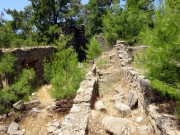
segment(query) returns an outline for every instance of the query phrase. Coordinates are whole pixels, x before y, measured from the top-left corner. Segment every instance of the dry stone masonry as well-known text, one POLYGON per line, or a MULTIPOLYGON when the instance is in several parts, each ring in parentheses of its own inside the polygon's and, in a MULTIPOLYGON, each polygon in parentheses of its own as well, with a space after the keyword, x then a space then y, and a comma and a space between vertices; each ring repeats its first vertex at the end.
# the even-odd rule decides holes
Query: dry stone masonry
POLYGON ((67 114, 59 127, 57 126, 52 128, 52 123, 48 128, 48 134, 53 135, 86 135, 88 131, 87 129, 88 123, 89 113, 91 109, 94 105, 96 99, 99 95, 98 90, 98 82, 96 76, 95 77, 96 71, 94 66, 91 73, 90 71, 87 75, 85 80, 81 82, 80 87, 77 92, 77 94, 74 100, 73 101, 74 103, 68 115, 67 114))
MULTIPOLYGON (((4 54, 5 53, 10 53, 14 55, 17 59, 14 64, 14 71, 13 75, 9 76, 7 76, 8 83, 10 84, 14 81, 12 79, 13 77, 11 76, 17 76, 23 69, 24 68, 34 68, 36 75, 36 80, 35 82, 41 83, 43 80, 43 62, 44 58, 50 58, 50 57, 56 50, 56 48, 49 46, 41 46, 37 47, 26 47, 22 48, 6 49, 0 49, 0 56, 4 54)), ((2 80, 1 81, 0 84, 1 86, 2 80)))
POLYGON ((137 108, 139 111, 146 114, 157 135, 179 135, 180 133, 176 118, 171 114, 164 113, 157 111, 160 109, 156 103, 156 101, 164 97, 159 96, 155 93, 151 87, 150 82, 147 78, 141 75, 135 70, 129 66, 129 64, 133 59, 133 55, 132 57, 133 50, 137 50, 139 49, 146 48, 145 46, 137 47, 129 47, 118 42, 115 47, 116 51, 116 60, 119 64, 121 69, 121 77, 130 90, 128 98, 129 102, 129 106, 133 109, 137 108))

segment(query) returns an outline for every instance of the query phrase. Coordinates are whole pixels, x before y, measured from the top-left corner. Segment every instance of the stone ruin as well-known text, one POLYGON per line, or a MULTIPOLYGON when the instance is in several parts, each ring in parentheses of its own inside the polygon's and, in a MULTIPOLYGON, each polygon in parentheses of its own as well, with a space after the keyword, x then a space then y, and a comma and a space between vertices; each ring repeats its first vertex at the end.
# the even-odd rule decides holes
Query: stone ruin
MULTIPOLYGON (((10 53, 14 55, 17 59, 14 64, 14 71, 12 75, 6 76, 6 77, 8 84, 12 84, 14 80, 12 79, 16 76, 25 68, 33 68, 35 71, 36 75, 35 82, 39 84, 41 84, 43 81, 43 76, 44 72, 43 68, 43 62, 44 58, 50 58, 52 54, 56 51, 56 48, 49 46, 44 47, 38 46, 40 47, 27 47, 23 48, 5 49, 1 49, 0 52, 0 56, 4 54, 5 53, 10 53)), ((1 81, 0 83, 2 83, 2 80, 0 80, 1 81)))
MULTIPOLYGON (((165 134, 171 135, 175 135, 180 134, 177 125, 177 119, 171 114, 166 113, 165 111, 159 112, 159 107, 157 104, 157 99, 163 101, 163 98, 155 93, 151 87, 150 82, 147 78, 141 75, 135 70, 131 67, 129 65, 133 60, 132 52, 137 49, 147 48, 145 47, 129 47, 124 45, 118 42, 115 46, 116 53, 115 60, 121 70, 121 74, 120 75, 122 79, 130 90, 129 97, 129 107, 132 109, 138 109, 140 112, 145 113, 155 132, 155 134, 160 135, 165 134)), ((87 128, 88 126, 89 113, 95 102, 97 97, 99 96, 98 87, 98 80, 96 76, 96 67, 93 67, 92 71, 87 74, 85 80, 81 82, 80 87, 77 92, 75 99, 67 106, 63 106, 67 103, 64 100, 63 103, 57 102, 56 106, 56 110, 59 111, 65 108, 70 110, 69 114, 66 115, 60 126, 55 126, 52 123, 48 128, 48 134, 71 135, 69 134, 76 135, 85 135, 89 132, 87 128)), ((42 64, 44 56, 49 56, 56 50, 51 47, 40 47, 38 48, 29 48, 10 50, 1 50, 0 55, 6 52, 10 52, 14 54, 19 60, 15 63, 16 70, 16 74, 22 70, 22 68, 29 66, 35 68, 37 76, 38 82, 41 78, 43 81, 43 75, 42 64)))

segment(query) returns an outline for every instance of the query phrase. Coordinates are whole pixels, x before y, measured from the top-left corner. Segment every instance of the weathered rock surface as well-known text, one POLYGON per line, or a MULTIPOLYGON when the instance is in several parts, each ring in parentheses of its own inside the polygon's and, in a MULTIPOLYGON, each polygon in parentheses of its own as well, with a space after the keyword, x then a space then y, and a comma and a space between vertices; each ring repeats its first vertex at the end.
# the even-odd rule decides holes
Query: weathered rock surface
POLYGON ((95 103, 95 109, 99 111, 106 111, 106 108, 102 100, 98 101, 95 103))
POLYGON ((61 126, 59 135, 85 135, 87 130, 86 130, 87 128, 88 120, 90 109, 90 105, 89 103, 85 103, 83 104, 78 104, 80 105, 76 104, 76 105, 74 104, 73 106, 78 106, 79 110, 74 112, 75 111, 71 111, 71 113, 65 117, 66 118, 62 121, 62 125, 61 126))
POLYGON ((7 133, 9 134, 13 134, 16 130, 17 131, 19 127, 18 123, 14 122, 13 122, 9 125, 7 133))
POLYGON ((106 131, 110 131, 109 132, 114 134, 117 135, 122 135, 126 128, 127 128, 131 125, 128 125, 132 122, 130 120, 123 118, 118 118, 111 116, 107 116, 102 119, 102 123, 106 131))
POLYGON ((51 121, 53 122, 48 124, 48 130, 47 128, 48 134, 58 135, 60 132, 61 122, 55 119, 56 120, 51 121))
POLYGON ((144 126, 139 127, 138 130, 139 135, 150 135, 154 134, 153 130, 149 127, 144 125, 144 126))
POLYGON ((138 102, 138 98, 136 92, 131 90, 128 96, 128 103, 131 109, 133 109, 137 108, 138 102))
POLYGON ((24 132, 22 131, 14 131, 9 135, 24 135, 24 132))
POLYGON ((137 124, 138 123, 142 122, 143 118, 144 117, 137 117, 136 120, 137 124))
POLYGON ((116 102, 115 105, 116 109, 117 109, 123 113, 127 113, 125 114, 130 113, 130 107, 124 104, 119 101, 120 102, 116 102))
POLYGON ((38 107, 40 105, 40 101, 38 100, 33 100, 29 102, 25 102, 24 104, 26 107, 26 109, 30 109, 38 107))
POLYGON ((13 108, 19 111, 23 109, 24 107, 25 109, 24 103, 25 102, 21 100, 19 101, 14 104, 13 103, 13 108))

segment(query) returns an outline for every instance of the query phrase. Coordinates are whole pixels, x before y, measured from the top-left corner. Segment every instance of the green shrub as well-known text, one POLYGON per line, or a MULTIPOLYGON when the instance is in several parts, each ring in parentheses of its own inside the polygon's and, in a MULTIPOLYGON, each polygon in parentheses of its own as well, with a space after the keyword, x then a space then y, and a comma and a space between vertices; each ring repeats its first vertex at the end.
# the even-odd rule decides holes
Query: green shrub
POLYGON ((180 65, 179 61, 180 57, 180 43, 179 45, 180 37, 180 29, 179 25, 180 21, 179 16, 180 6, 180 1, 174 1, 168 0, 164 2, 165 6, 157 10, 156 12, 154 25, 155 24, 153 29, 151 29, 147 28, 145 32, 141 33, 141 40, 143 44, 145 44, 149 45, 149 47, 144 54, 143 52, 139 58, 139 63, 141 63, 141 66, 145 67, 146 71, 146 74, 152 82, 152 86, 161 93, 165 96, 168 96, 176 99, 179 100, 180 90, 180 65))
POLYGON ((88 50, 86 51, 87 55, 87 59, 89 60, 93 60, 93 64, 94 63, 94 59, 101 54, 102 51, 99 44, 97 40, 93 39, 92 40, 91 38, 90 43, 88 46, 88 50))
POLYGON ((77 55, 73 52, 71 48, 67 49, 64 49, 56 53, 53 60, 52 65, 52 77, 51 82, 53 86, 52 92, 52 96, 56 99, 66 99, 74 97, 81 81, 83 77, 81 69, 78 68, 78 64, 77 55))
POLYGON ((161 93, 163 96, 170 97, 177 100, 180 100, 180 92, 177 88, 171 87, 165 83, 161 81, 157 80, 153 79, 155 80, 151 80, 152 88, 157 91, 161 93))
POLYGON ((13 70, 14 63, 16 59, 13 55, 9 53, 6 53, 0 57, 0 75, 2 75, 4 73, 12 73, 14 69, 13 70))
POLYGON ((33 90, 32 88, 32 84, 35 78, 35 71, 32 69, 24 69, 20 75, 14 80, 16 80, 14 84, 10 86, 6 87, 0 91, 0 114, 8 113, 11 109, 13 104, 18 101, 21 100, 28 100, 33 90))
POLYGON ((70 46, 69 48, 66 46, 68 41, 73 37, 71 36, 72 35, 64 37, 62 35, 60 41, 57 41, 57 40, 51 45, 57 47, 58 51, 55 53, 53 55, 50 59, 45 59, 44 62, 44 76, 45 80, 47 83, 51 83, 53 87, 52 86, 51 93, 52 97, 56 99, 64 99, 73 98, 74 96, 75 95, 80 83, 84 76, 84 69, 79 69, 78 66, 78 62, 77 55, 70 46))

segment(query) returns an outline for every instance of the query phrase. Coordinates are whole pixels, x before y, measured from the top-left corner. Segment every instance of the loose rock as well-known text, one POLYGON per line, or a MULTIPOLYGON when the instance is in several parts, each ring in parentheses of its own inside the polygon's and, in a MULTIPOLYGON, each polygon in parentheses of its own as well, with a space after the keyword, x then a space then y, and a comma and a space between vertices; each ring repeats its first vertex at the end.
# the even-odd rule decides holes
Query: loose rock
POLYGON ((40 104, 40 100, 35 100, 28 102, 24 103, 24 104, 26 107, 26 109, 31 109, 39 106, 40 104))
POLYGON ((24 103, 25 102, 21 100, 19 101, 14 104, 13 103, 13 108, 19 111, 25 109, 24 103))
POLYGON ((122 112, 129 113, 130 113, 130 107, 124 104, 119 101, 120 102, 116 102, 115 105, 116 109, 117 109, 122 112))
POLYGON ((14 122, 13 122, 9 125, 7 133, 11 134, 18 130, 19 126, 18 123, 14 122))
POLYGON ((103 101, 99 100, 101 101, 97 101, 95 104, 95 109, 101 111, 106 111, 105 105, 104 105, 103 101))
POLYGON ((143 119, 143 117, 137 117, 136 120, 137 123, 140 123, 143 119))
POLYGON ((117 135, 122 135, 122 132, 124 132, 124 128, 127 128, 128 126, 129 123, 130 125, 130 120, 122 118, 118 118, 111 116, 107 116, 103 118, 102 121, 101 121, 104 126, 106 131, 110 131, 109 132, 114 134, 117 135))

